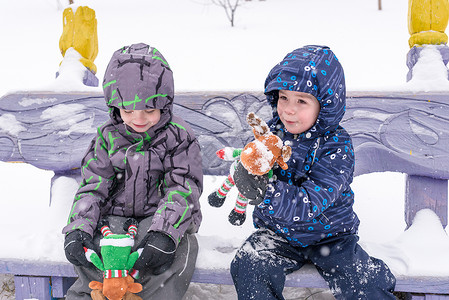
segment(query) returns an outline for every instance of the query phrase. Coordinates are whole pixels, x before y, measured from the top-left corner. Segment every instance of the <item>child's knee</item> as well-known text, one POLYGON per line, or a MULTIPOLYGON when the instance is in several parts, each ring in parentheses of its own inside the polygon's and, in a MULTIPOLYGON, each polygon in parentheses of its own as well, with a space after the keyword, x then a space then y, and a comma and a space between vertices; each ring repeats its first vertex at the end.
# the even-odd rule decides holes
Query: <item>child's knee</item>
POLYGON ((379 287, 385 288, 387 290, 393 290, 395 286, 396 280, 395 276, 393 275, 391 271, 385 263, 381 260, 376 258, 372 258, 373 264, 373 265, 377 267, 379 271, 374 271, 372 276, 375 281, 379 287))
POLYGON ((334 273, 325 273, 323 274, 331 289, 338 300, 341 295, 344 299, 353 297, 356 293, 359 299, 393 299, 391 294, 394 289, 396 280, 394 276, 384 262, 375 258, 370 258, 368 262, 361 263, 357 262, 351 267, 344 268, 344 270, 341 270, 334 273))
POLYGON ((231 263, 231 273, 233 276, 240 272, 247 272, 253 270, 258 267, 260 261, 259 256, 255 249, 250 247, 250 243, 246 242, 237 252, 234 258, 231 263))
POLYGON ((252 264, 249 262, 250 258, 247 252, 241 248, 237 251, 237 252, 234 258, 231 263, 231 273, 233 269, 236 270, 237 270, 240 265, 252 264))

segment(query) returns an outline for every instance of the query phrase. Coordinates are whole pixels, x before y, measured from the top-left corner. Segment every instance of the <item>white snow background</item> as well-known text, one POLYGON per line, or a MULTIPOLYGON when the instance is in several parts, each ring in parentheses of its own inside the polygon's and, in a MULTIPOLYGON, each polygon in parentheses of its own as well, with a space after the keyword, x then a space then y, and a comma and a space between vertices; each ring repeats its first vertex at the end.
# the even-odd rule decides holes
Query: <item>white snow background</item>
MULTIPOLYGON (((265 78, 269 70, 291 50, 307 44, 329 45, 344 66, 348 91, 418 91, 449 90, 446 67, 441 61, 441 55, 432 47, 426 48, 417 66, 415 79, 406 85, 406 55, 408 51, 407 0, 382 0, 382 11, 377 10, 378 0, 287 0, 243 1, 236 13, 236 27, 231 27, 222 8, 212 4, 210 0, 111 0, 75 1, 76 5, 86 4, 95 10, 98 22, 99 53, 95 62, 101 84, 104 71, 113 51, 125 45, 138 42, 145 42, 158 48, 170 64, 174 72, 176 91, 218 90, 223 91, 262 91, 265 78)), ((405 176, 398 173, 376 173, 356 177, 352 186, 355 193, 355 209, 361 221, 359 233, 361 245, 372 255, 385 260, 396 274, 449 276, 449 239, 437 217, 430 209, 417 213, 413 226, 404 232, 404 200, 405 176)), ((67 60, 60 67, 61 76, 55 81, 55 74, 62 59, 58 45, 59 38, 62 32, 62 10, 66 5, 63 0, 0 0, 0 56, 2 60, 0 75, 0 96, 16 90, 101 90, 84 87, 79 83, 79 65, 77 60, 67 60)), ((65 261, 61 229, 65 225, 77 185, 71 178, 59 178, 53 187, 54 199, 49 207, 51 171, 40 170, 30 165, 0 162, 0 232, 1 236, 0 257, 56 261, 65 261)), ((234 204, 235 190, 230 194, 225 206, 219 209, 209 207, 206 196, 221 184, 223 177, 206 176, 202 199, 203 222, 198 235, 200 250, 197 266, 205 268, 221 268, 228 267, 235 250, 253 230, 250 217, 243 226, 235 227, 228 223, 227 216, 234 204), (219 257, 214 256, 212 249, 233 250, 219 257)), ((191 299, 231 299, 235 297, 229 290, 223 294, 196 286, 190 292, 191 299)), ((9 116, 0 116, 0 130, 15 132, 22 130, 9 116)))

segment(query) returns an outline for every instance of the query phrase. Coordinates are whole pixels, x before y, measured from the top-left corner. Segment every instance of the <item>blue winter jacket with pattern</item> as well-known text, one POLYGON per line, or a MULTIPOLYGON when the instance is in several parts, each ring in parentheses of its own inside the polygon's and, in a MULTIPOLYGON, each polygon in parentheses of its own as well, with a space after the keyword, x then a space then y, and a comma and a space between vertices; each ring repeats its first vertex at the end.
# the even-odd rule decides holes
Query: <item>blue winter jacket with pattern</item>
POLYGON ((314 244, 325 238, 343 234, 353 234, 357 232, 359 220, 353 210, 354 194, 350 187, 353 178, 354 162, 354 153, 351 138, 344 128, 339 125, 345 111, 345 85, 343 69, 333 52, 326 46, 305 46, 290 53, 270 71, 265 83, 265 93, 269 102, 274 109, 273 119, 268 122, 271 130, 281 137, 285 143, 292 147, 292 156, 288 163, 288 170, 274 169, 273 181, 269 184, 264 200, 254 211, 253 217, 256 227, 266 227, 290 241, 291 245, 304 247, 314 244), (286 131, 276 112, 278 93, 280 89, 304 92, 311 94, 317 98, 321 107, 316 123, 309 130, 298 135, 292 134, 286 131))

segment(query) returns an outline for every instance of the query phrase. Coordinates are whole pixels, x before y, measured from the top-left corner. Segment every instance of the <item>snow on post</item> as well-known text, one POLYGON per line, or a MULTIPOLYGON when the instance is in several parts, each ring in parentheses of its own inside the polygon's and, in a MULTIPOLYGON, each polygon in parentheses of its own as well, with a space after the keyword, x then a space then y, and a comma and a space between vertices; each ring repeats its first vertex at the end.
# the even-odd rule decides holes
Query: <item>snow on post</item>
POLYGON ((448 23, 449 13, 449 0, 443 0, 424 1, 420 0, 410 0, 408 12, 408 27, 410 35, 409 42, 410 50, 407 55, 407 65, 409 69, 407 76, 407 80, 411 88, 427 91, 432 90, 445 89, 449 89, 448 72, 446 65, 449 61, 449 47, 446 45, 448 41, 448 37, 445 32, 448 23), (434 73, 433 70, 439 70, 434 73))

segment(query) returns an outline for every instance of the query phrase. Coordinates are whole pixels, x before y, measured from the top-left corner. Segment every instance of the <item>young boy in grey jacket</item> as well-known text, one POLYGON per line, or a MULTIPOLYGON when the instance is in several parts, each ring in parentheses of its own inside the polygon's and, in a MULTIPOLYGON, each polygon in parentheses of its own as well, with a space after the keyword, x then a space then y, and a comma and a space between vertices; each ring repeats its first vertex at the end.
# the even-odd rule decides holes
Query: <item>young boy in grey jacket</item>
POLYGON ((199 200, 203 187, 202 163, 199 144, 192 130, 185 121, 173 114, 174 86, 172 71, 166 60, 158 50, 145 44, 134 44, 115 51, 104 75, 103 87, 106 103, 109 108, 110 120, 100 127, 82 162, 82 182, 76 194, 67 225, 62 229, 65 236, 65 253, 68 260, 75 265, 79 278, 69 290, 66 299, 90 299, 89 281, 102 281, 102 273, 86 259, 83 247, 99 251, 98 247, 101 233, 97 228, 100 221, 106 219, 113 233, 124 233, 123 225, 130 216, 138 221, 138 232, 133 250, 139 249, 141 254, 134 266, 141 278, 135 280, 143 285, 143 291, 138 295, 144 299, 181 299, 186 291, 193 273, 198 249, 197 241, 193 233, 197 232, 202 219, 199 200))

